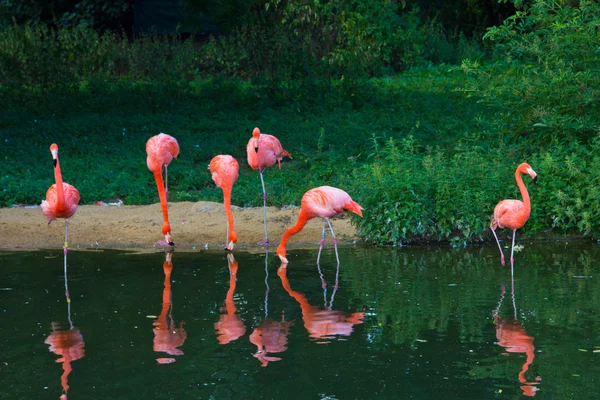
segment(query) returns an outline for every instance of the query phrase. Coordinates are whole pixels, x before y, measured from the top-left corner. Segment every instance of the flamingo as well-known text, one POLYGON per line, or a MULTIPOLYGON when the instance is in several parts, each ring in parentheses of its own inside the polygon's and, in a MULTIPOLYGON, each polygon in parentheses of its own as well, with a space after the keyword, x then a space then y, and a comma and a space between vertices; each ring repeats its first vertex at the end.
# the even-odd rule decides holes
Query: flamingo
POLYGON ((165 235, 165 241, 160 241, 159 244, 167 244, 174 247, 174 243, 171 238, 171 229, 168 218, 168 207, 167 203, 168 199, 168 166, 171 162, 173 158, 177 158, 179 154, 179 146, 175 138, 161 132, 160 134, 152 137, 146 142, 147 162, 148 169, 154 174, 157 186, 163 214, 164 222, 162 229, 162 234, 165 235), (163 165, 165 172, 165 181, 163 185, 162 173, 163 165))
MULTIPOLYGON (((157 320, 153 322, 154 330, 153 350, 156 352, 163 352, 172 355, 182 355, 185 353, 177 347, 181 347, 187 338, 187 333, 184 327, 185 324, 182 320, 177 328, 172 315, 172 294, 171 289, 172 257, 172 253, 167 252, 165 260, 163 264, 163 270, 165 274, 161 313, 157 320)), ((175 358, 170 358, 160 357, 156 359, 159 364, 169 364, 175 362, 175 358)))
POLYGON ((328 186, 323 186, 311 189, 303 195, 297 223, 285 232, 277 249, 276 253, 284 264, 288 263, 286 256, 286 246, 287 242, 291 236, 299 232, 310 219, 320 216, 323 220, 323 229, 317 261, 319 263, 321 251, 325 240, 325 223, 327 223, 331 232, 333 240, 337 261, 339 265, 339 258, 337 248, 337 240, 330 221, 330 218, 339 214, 345 209, 354 213, 362 217, 362 213, 363 207, 352 200, 348 193, 340 189, 328 186))
POLYGON ((230 274, 229 289, 226 296, 225 305, 224 309, 221 310, 227 312, 221 315, 219 321, 215 323, 215 328, 217 332, 217 339, 220 344, 224 345, 238 339, 245 334, 246 330, 244 323, 237 314, 237 310, 234 299, 234 295, 236 287, 238 264, 232 253, 228 253, 227 255, 230 274))
POLYGON ((282 148, 280 141, 274 136, 261 133, 257 126, 253 131, 252 138, 248 141, 247 148, 247 159, 248 163, 253 170, 258 170, 260 174, 263 192, 265 241, 258 244, 261 245, 269 245, 266 216, 266 203, 267 197, 263 175, 263 171, 277 162, 280 170, 280 160, 285 156, 292 158, 288 152, 282 148))
POLYGON ((216 155, 211 161, 209 165, 209 169, 212 174, 212 178, 216 185, 222 189, 224 198, 224 206, 227 217, 227 236, 225 244, 225 250, 232 251, 237 240, 237 236, 234 227, 233 215, 231 208, 231 198, 232 188, 239 176, 239 165, 235 158, 229 155, 216 155))
POLYGON ((508 353, 526 353, 526 359, 518 375, 518 379, 522 386, 519 387, 523 390, 523 395, 533 398, 539 389, 536 385, 540 384, 541 379, 538 375, 533 383, 526 380, 525 374, 534 360, 535 356, 534 337, 528 335, 525 329, 517 317, 517 313, 515 301, 514 278, 512 284, 512 297, 513 303, 514 319, 503 320, 498 314, 505 294, 505 284, 502 285, 501 297, 497 309, 494 311, 493 316, 496 332, 497 344, 505 348, 508 353))
POLYGON ((515 174, 515 179, 522 195, 523 201, 517 200, 502 200, 495 206, 493 218, 491 222, 490 227, 498 245, 501 255, 501 265, 505 265, 504 255, 497 236, 495 232, 495 228, 508 228, 513 230, 511 253, 511 276, 514 276, 514 247, 516 230, 524 226, 530 215, 531 208, 529 195, 520 175, 526 173, 532 177, 534 183, 537 183, 537 175, 528 163, 522 163, 517 168, 515 174))
POLYGON ((46 199, 41 201, 41 208, 48 220, 48 224, 58 218, 65 218, 65 229, 64 254, 66 255, 68 251, 68 225, 69 219, 73 216, 77 209, 80 199, 79 191, 73 186, 65 182, 63 182, 58 155, 58 146, 54 142, 50 147, 50 151, 52 155, 54 164, 54 175, 56 183, 50 186, 46 193, 46 199))

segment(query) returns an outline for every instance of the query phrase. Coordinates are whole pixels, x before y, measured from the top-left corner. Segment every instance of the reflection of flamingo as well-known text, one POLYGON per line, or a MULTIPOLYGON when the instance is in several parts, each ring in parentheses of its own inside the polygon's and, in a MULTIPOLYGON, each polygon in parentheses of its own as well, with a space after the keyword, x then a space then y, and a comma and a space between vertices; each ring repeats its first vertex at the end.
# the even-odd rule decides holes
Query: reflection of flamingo
POLYGON ((268 296, 269 292, 268 277, 268 250, 265 255, 265 282, 267 289, 265 293, 265 318, 254 330, 250 337, 250 342, 257 346, 257 351, 253 356, 260 361, 262 367, 266 367, 269 362, 280 361, 280 357, 269 356, 268 353, 279 353, 284 352, 287 348, 289 329, 293 324, 293 321, 285 321, 283 311, 281 321, 275 321, 268 318, 268 296))
POLYGON ((229 289, 226 296, 225 307, 226 313, 221 315, 219 321, 214 325, 217 332, 217 338, 220 344, 226 344, 237 339, 245 334, 246 329, 242 320, 236 313, 237 311, 234 300, 234 296, 236 285, 238 267, 238 263, 235 260, 233 254, 230 253, 227 255, 230 274, 229 289))
POLYGON ((77 189, 73 186, 67 183, 63 182, 58 155, 58 145, 52 144, 50 148, 54 164, 54 174, 56 183, 50 186, 46 193, 46 199, 42 200, 41 207, 42 211, 47 218, 49 223, 58 218, 65 218, 65 230, 64 253, 66 254, 68 250, 68 224, 69 220, 76 211, 80 200, 80 195, 77 189))
POLYGON ((179 146, 175 138, 161 132, 160 134, 152 137, 148 140, 146 145, 147 159, 147 165, 149 169, 154 175, 158 190, 164 220, 162 232, 165 237, 165 241, 160 241, 159 244, 166 244, 174 246, 171 236, 171 229, 168 217, 168 166, 171 162, 173 158, 177 158, 179 154, 179 146), (163 185, 162 171, 164 166, 165 173, 165 181, 163 185))
MULTIPOLYGON (((156 352, 163 352, 172 355, 184 355, 183 351, 177 348, 183 345, 187 337, 187 333, 183 327, 185 323, 181 321, 178 329, 175 325, 172 315, 172 299, 170 278, 172 270, 172 253, 167 252, 163 268, 165 276, 163 293, 162 308, 161 314, 153 324, 154 339, 153 344, 153 350, 156 352)), ((157 358, 158 364, 167 364, 175 362, 175 358, 157 358)))
POLYGON ((231 155, 216 155, 211 161, 209 165, 209 169, 212 174, 212 178, 216 185, 222 189, 224 197, 224 207, 227 217, 227 235, 225 247, 226 250, 232 251, 237 240, 237 236, 234 227, 234 222, 231 207, 231 196, 233 185, 239 177, 239 164, 231 155))
POLYGON ((319 263, 321 251, 325 240, 325 223, 327 223, 331 232, 333 240, 337 261, 339 265, 339 258, 337 250, 337 240, 330 221, 330 218, 339 214, 345 210, 350 211, 362 217, 362 212, 363 208, 357 203, 352 200, 348 193, 340 189, 328 186, 321 186, 308 191, 303 195, 297 223, 285 232, 277 249, 276 253, 284 264, 288 263, 286 256, 286 246, 287 242, 291 236, 299 232, 310 219, 320 216, 323 220, 323 229, 317 261, 319 263))
POLYGON ((280 161, 285 156, 292 158, 290 154, 283 148, 279 140, 274 136, 266 134, 262 134, 257 126, 253 131, 253 134, 247 145, 247 159, 248 163, 253 170, 258 170, 261 178, 263 193, 265 241, 258 244, 269 244, 266 217, 266 203, 267 197, 263 175, 263 171, 277 162, 280 170, 280 161))
POLYGON ((52 331, 44 342, 50 346, 48 350, 62 357, 55 361, 62 363, 63 373, 61 377, 61 384, 63 389, 61 399, 67 399, 67 392, 69 388, 68 381, 68 376, 72 370, 71 362, 83 358, 85 354, 85 344, 79 329, 74 326, 71 317, 71 302, 68 293, 68 286, 66 270, 65 268, 65 291, 67 295, 68 317, 70 329, 66 330, 61 330, 57 322, 52 322, 52 331))
MULTIPOLYGON (((287 277, 287 269, 283 263, 278 270, 278 274, 281 279, 284 288, 290 296, 294 298, 300 305, 302 312, 305 327, 309 333, 309 336, 314 339, 334 339, 336 335, 346 336, 350 336, 353 331, 353 325, 362 323, 364 316, 364 312, 357 312, 349 314, 342 311, 332 310, 331 308, 333 300, 338 283, 336 273, 336 282, 331 300, 330 305, 325 304, 326 309, 321 309, 316 306, 310 305, 306 296, 292 289, 287 277)), ((322 285, 325 289, 325 283, 322 279, 322 285)))
POLYGON ((530 175, 535 183, 537 182, 537 176, 534 170, 526 163, 521 163, 518 167, 515 173, 515 178, 523 199, 523 201, 517 200, 503 200, 498 203, 494 210, 494 215, 490 225, 492 231, 499 247, 501 255, 501 265, 505 266, 504 256, 503 252, 495 232, 495 228, 508 228, 513 230, 513 234, 511 252, 511 275, 514 275, 514 246, 516 231, 524 225, 530 216, 530 199, 526 188, 522 179, 521 174, 526 173, 530 175))
POLYGON ((518 375, 518 381, 522 384, 521 388, 525 396, 531 397, 535 396, 536 392, 539 388, 535 386, 542 380, 537 376, 536 382, 528 382, 525 377, 525 374, 534 360, 535 356, 534 352, 535 348, 533 344, 534 337, 528 335, 521 323, 517 318, 517 314, 514 297, 514 280, 512 286, 512 295, 513 301, 514 319, 504 320, 498 315, 499 310, 505 295, 505 284, 502 285, 502 289, 501 298, 497 308, 494 312, 493 316, 496 329, 497 344, 505 348, 508 353, 525 353, 527 357, 518 375))

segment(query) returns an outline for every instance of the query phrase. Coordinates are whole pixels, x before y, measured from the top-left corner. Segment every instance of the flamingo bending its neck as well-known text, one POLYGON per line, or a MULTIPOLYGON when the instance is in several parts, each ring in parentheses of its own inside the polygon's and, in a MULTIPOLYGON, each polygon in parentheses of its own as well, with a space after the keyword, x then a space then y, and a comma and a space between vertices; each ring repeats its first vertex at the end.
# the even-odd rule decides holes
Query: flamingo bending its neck
POLYGON ((266 216, 266 203, 267 197, 263 175, 263 171, 277 162, 280 170, 280 162, 284 156, 292 157, 282 146, 279 140, 274 136, 261 133, 257 126, 253 131, 252 138, 248 141, 247 148, 247 159, 248 163, 253 170, 258 170, 261 178, 263 193, 265 241, 258 244, 263 245, 268 245, 269 243, 266 216))
POLYGON ((224 207, 227 217, 227 236, 225 244, 225 250, 232 251, 237 240, 237 236, 234 227, 234 222, 231 207, 231 199, 232 189, 239 176, 239 164, 231 155, 216 155, 211 161, 209 165, 209 169, 212 174, 212 178, 216 185, 222 189, 224 198, 224 207))
POLYGON ((327 223, 331 232, 333 240, 337 261, 339 265, 339 258, 337 250, 337 240, 330 221, 330 218, 335 216, 346 210, 350 211, 362 217, 362 213, 363 207, 352 200, 348 193, 340 189, 328 186, 321 186, 308 191, 303 195, 297 223, 285 232, 277 249, 276 253, 284 264, 288 263, 286 256, 286 244, 290 237, 302 230, 306 223, 312 218, 319 217, 323 219, 323 229, 317 261, 319 263, 321 251, 325 240, 325 223, 327 223))
POLYGON ((58 148, 57 144, 53 144, 49 147, 53 158, 55 183, 50 186, 46 193, 46 199, 41 201, 41 208, 48 220, 48 224, 58 218, 65 218, 65 231, 64 252, 66 256, 68 249, 68 225, 69 219, 73 216, 77 209, 80 199, 80 195, 77 189, 73 186, 65 182, 63 183, 58 154, 58 148))
POLYGON ((529 195, 520 175, 525 173, 531 176, 535 184, 537 181, 537 175, 528 163, 522 163, 517 168, 515 174, 515 179, 522 195, 523 201, 509 199, 500 201, 496 206, 494 210, 494 215, 490 227, 498 245, 501 255, 501 265, 505 265, 504 255, 495 231, 496 228, 508 228, 513 230, 511 253, 511 275, 514 275, 514 247, 516 230, 524 226, 530 215, 531 208, 529 195))
POLYGON ((176 159, 179 154, 179 146, 177 140, 173 137, 163 133, 152 137, 148 140, 146 145, 147 159, 147 165, 149 169, 154 175, 158 190, 164 221, 161 234, 165 235, 165 241, 158 244, 175 245, 171 238, 171 229, 168 218, 168 166, 175 157, 176 159), (163 166, 165 171, 165 180, 163 184, 162 174, 163 166))

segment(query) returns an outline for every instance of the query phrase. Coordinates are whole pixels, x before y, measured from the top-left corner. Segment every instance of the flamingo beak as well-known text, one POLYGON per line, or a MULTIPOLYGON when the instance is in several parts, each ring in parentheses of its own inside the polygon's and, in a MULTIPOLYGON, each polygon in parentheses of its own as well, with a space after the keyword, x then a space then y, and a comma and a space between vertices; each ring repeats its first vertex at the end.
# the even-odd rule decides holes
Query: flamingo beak
POLYGON ((286 267, 289 262, 287 258, 281 255, 278 255, 282 263, 282 268, 285 264, 286 267))
POLYGON ((537 184, 537 174, 533 179, 534 184, 537 184))
POLYGON ((56 169, 57 163, 57 159, 53 159, 53 164, 56 169))
POLYGON ((227 244, 226 248, 228 251, 233 251, 234 247, 234 242, 232 241, 230 241, 228 245, 227 244))

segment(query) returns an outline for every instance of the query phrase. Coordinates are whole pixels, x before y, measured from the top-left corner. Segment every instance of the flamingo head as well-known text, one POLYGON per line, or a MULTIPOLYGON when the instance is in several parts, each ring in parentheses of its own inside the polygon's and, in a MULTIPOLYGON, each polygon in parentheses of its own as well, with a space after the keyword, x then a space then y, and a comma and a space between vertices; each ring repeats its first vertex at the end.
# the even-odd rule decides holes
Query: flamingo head
POLYGON ((174 246, 175 245, 173 241, 172 240, 170 233, 166 233, 165 236, 165 243, 170 246, 174 246))
POLYGON ((277 250, 276 253, 280 259, 282 263, 282 266, 286 266, 289 262, 287 258, 286 257, 286 251, 284 247, 283 249, 281 245, 280 245, 277 250))
POLYGON ((532 179, 534 183, 537 183, 537 176, 536 172, 532 169, 530 165, 526 163, 522 163, 519 167, 520 172, 522 173, 526 173, 531 176, 532 179))
POLYGON ((50 147, 50 151, 52 155, 54 164, 55 168, 56 167, 58 159, 58 148, 57 144, 53 143, 50 147))
POLYGON ((253 136, 255 152, 259 153, 258 152, 258 148, 259 142, 260 131, 258 127, 255 127, 252 135, 253 136))

